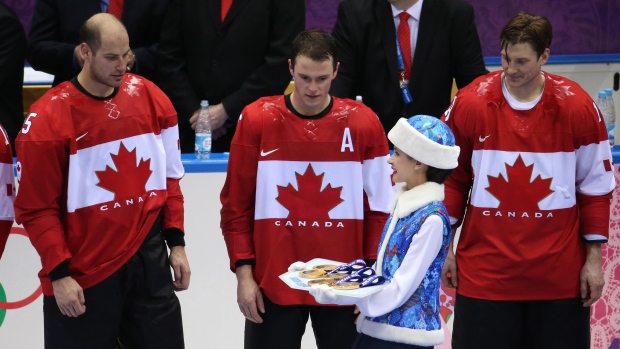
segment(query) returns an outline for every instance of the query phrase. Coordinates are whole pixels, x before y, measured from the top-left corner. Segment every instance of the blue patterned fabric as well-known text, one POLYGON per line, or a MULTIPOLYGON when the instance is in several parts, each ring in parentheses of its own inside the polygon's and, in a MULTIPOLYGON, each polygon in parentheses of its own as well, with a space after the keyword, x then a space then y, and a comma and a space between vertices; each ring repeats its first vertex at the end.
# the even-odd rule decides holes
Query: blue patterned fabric
POLYGON ((407 122, 415 129, 429 139, 439 144, 449 146, 455 146, 455 140, 454 135, 450 129, 446 124, 435 117, 426 115, 418 115, 408 118, 407 122))
MULTIPOLYGON (((385 251, 382 267, 382 274, 387 280, 391 280, 401 264, 405 256, 413 238, 418 232, 424 221, 431 215, 435 214, 440 216, 444 223, 442 246, 439 253, 431 264, 418 288, 404 304, 387 314, 369 319, 374 322, 407 328, 432 331, 441 329, 441 321, 439 315, 440 304, 439 297, 440 277, 451 237, 451 231, 448 214, 442 202, 432 202, 398 221, 391 236, 385 251)), ((380 242, 385 239, 390 222, 395 217, 391 216, 386 224, 380 242)))

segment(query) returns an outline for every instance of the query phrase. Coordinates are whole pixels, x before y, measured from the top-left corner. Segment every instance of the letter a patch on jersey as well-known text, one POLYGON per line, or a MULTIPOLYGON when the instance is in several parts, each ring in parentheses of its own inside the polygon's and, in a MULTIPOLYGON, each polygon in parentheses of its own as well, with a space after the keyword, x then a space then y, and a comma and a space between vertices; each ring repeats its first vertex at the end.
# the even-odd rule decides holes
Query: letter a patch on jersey
POLYGON ((344 130, 341 148, 341 152, 345 152, 345 148, 346 150, 348 148, 350 152, 354 152, 354 148, 350 130, 347 126, 344 130))

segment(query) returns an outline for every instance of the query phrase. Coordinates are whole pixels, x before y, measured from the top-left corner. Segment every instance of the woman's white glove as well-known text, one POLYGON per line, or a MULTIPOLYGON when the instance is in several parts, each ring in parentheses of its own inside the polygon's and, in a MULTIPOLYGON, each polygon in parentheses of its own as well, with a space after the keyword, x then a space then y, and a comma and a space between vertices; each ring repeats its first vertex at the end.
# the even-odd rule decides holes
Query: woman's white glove
POLYGON ((306 265, 306 263, 304 262, 298 261, 291 264, 288 269, 289 272, 294 271, 300 271, 305 269, 306 265))
POLYGON ((357 305, 357 302, 362 299, 359 298, 348 296, 341 295, 334 293, 333 289, 327 285, 323 284, 318 285, 312 285, 309 291, 311 295, 315 298, 316 302, 320 304, 327 304, 350 305, 357 305))
POLYGON ((329 286, 324 284, 318 285, 312 285, 309 292, 315 299, 317 303, 322 304, 338 304, 337 299, 338 297, 329 286))

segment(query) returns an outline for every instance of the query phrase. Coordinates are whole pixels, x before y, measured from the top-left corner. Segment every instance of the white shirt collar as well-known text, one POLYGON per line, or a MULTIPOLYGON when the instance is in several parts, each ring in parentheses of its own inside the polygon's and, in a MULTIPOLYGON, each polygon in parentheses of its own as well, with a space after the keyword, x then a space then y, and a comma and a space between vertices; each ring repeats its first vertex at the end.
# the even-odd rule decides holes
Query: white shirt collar
MULTIPOLYGON (((514 98, 509 92, 505 83, 504 74, 503 72, 501 76, 502 87, 502 91, 505 98, 508 103, 513 109, 518 110, 529 110, 535 107, 538 102, 542 99, 543 91, 544 93, 544 87, 540 94, 537 98, 531 101, 527 102, 521 102, 514 98)), ((544 78, 544 72, 541 71, 541 76, 542 74, 544 78)))
POLYGON ((405 12, 409 13, 410 16, 418 21, 420 20, 422 6, 423 0, 418 0, 415 4, 405 11, 402 11, 394 6, 395 5, 391 5, 393 17, 398 17, 401 12, 405 12))

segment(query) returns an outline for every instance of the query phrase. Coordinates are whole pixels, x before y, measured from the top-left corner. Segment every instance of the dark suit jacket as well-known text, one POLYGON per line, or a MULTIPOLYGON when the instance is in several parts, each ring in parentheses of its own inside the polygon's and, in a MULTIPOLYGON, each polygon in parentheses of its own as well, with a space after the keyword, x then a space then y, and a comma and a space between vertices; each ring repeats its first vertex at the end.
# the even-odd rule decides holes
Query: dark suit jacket
POLYGON ((162 35, 159 64, 162 80, 162 88, 170 98, 178 113, 182 152, 194 152, 194 133, 188 121, 194 111, 198 109, 200 100, 205 99, 212 105, 223 103, 229 118, 226 135, 213 142, 213 152, 229 151, 237 120, 244 107, 262 96, 282 94, 291 79, 287 63, 290 53, 292 40, 305 26, 305 6, 303 0, 234 0, 222 24, 220 20, 220 0, 171 0, 162 35))
MULTIPOLYGON (((22 99, 24 64, 26 53, 26 36, 22 25, 15 13, 12 9, 0 2, 0 122, 7 132, 10 140, 13 151, 15 150, 14 144, 15 138, 22 126, 24 120, 22 99)), ((0 140, 4 137, 0 136, 0 140)))
MULTIPOLYGON (((79 43, 79 29, 83 23, 93 15, 101 12, 101 5, 100 0, 37 0, 33 16, 32 24, 28 39, 29 43, 28 61, 34 69, 55 75, 54 86, 79 74, 80 69, 74 61, 74 49, 79 43)), ((132 71, 157 83, 156 54, 156 49, 160 34, 161 27, 168 0, 125 0, 122 20, 128 32, 131 47, 137 62, 132 71)))
POLYGON ((330 93, 339 97, 353 98, 358 95, 363 96, 363 102, 377 113, 387 133, 394 126, 400 117, 408 117, 419 114, 424 114, 440 117, 449 105, 453 77, 459 88, 466 86, 476 77, 486 73, 479 38, 475 25, 473 8, 467 3, 461 0, 423 0, 417 42, 412 62, 411 77, 409 87, 413 99, 412 103, 405 106, 399 86, 399 73, 396 52, 396 31, 390 5, 387 0, 347 0, 339 4, 337 21, 332 33, 338 44, 339 72, 331 87, 330 93))

